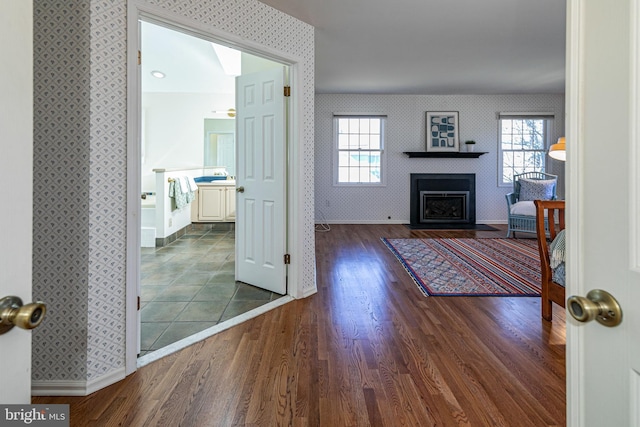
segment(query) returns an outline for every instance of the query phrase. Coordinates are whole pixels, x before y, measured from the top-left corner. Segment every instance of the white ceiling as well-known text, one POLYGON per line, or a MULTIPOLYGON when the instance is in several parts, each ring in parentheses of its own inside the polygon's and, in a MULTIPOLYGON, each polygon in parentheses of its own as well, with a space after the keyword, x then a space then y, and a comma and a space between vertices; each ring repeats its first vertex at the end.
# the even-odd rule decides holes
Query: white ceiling
POLYGON ((235 78, 224 73, 211 42, 144 21, 141 24, 141 32, 142 68, 141 72, 142 88, 143 92, 174 92, 197 93, 232 94, 235 92, 235 78), (150 72, 155 70, 163 72, 166 76, 162 79, 154 78, 150 72))
POLYGON ((317 93, 463 94, 564 93, 566 0, 270 0, 260 1, 315 26, 315 80, 317 93))

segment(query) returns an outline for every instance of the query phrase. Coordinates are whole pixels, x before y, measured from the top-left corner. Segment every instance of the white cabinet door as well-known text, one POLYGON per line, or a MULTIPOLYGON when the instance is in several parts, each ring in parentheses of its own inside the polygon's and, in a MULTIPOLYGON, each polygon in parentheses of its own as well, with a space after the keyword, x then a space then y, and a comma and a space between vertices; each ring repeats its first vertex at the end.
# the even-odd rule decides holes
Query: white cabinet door
POLYGON ((231 222, 235 221, 236 215, 236 191, 234 186, 230 187, 225 187, 225 221, 231 222))
POLYGON ((220 221, 224 220, 224 202, 225 198, 224 195, 225 187, 219 186, 201 186, 199 189, 199 203, 198 207, 199 211, 199 220, 204 221, 220 221))

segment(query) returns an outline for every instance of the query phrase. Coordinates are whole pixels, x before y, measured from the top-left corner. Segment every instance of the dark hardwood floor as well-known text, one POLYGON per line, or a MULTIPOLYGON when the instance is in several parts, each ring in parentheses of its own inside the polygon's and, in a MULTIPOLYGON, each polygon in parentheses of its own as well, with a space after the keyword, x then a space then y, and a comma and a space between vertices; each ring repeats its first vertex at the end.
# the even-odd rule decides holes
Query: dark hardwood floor
POLYGON ((72 426, 272 426, 283 425, 308 426, 565 426, 565 310, 555 306, 553 323, 541 319, 539 298, 512 297, 424 297, 400 264, 380 241, 380 237, 504 237, 505 231, 414 231, 400 225, 331 225, 331 231, 316 233, 318 294, 292 302, 142 368, 124 380, 86 397, 35 397, 32 403, 70 403, 72 426))

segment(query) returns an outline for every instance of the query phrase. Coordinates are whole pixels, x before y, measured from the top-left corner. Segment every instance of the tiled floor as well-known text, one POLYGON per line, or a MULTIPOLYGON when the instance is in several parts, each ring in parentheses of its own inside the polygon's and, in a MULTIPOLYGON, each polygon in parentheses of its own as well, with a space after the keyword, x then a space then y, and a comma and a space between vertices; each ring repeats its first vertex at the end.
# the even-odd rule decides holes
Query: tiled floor
POLYGON ((142 302, 141 307, 141 356, 156 350, 276 299, 282 296, 234 280, 235 258, 235 232, 233 223, 193 224, 184 236, 166 246, 153 248, 142 248, 141 271, 142 302))

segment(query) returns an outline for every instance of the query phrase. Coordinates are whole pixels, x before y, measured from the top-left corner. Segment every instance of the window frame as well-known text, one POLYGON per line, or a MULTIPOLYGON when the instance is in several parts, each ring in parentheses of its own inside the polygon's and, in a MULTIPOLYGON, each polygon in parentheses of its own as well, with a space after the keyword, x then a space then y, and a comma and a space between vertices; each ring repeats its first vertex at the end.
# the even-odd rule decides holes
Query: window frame
MULTIPOLYGON (((498 149, 498 170, 497 179, 498 187, 513 187, 512 177, 510 182, 504 182, 505 173, 504 162, 504 156, 505 152, 538 152, 542 154, 542 168, 525 171, 547 172, 549 164, 547 157, 547 153, 550 145, 551 137, 554 127, 555 113, 532 113, 510 112, 508 113, 498 113, 497 117, 498 135, 498 139, 497 143, 498 149), (543 147, 540 149, 535 149, 507 150, 503 148, 503 120, 542 120, 544 129, 543 132, 543 147)), ((513 170, 513 163, 511 167, 513 170)))
POLYGON ((333 128, 333 186, 342 187, 381 187, 386 186, 386 129, 387 115, 378 113, 334 113, 332 122, 333 128), (341 149, 339 145, 339 119, 380 119, 380 149, 341 149), (359 151, 369 153, 380 153, 380 178, 379 182, 340 182, 340 153, 347 151, 359 151))

